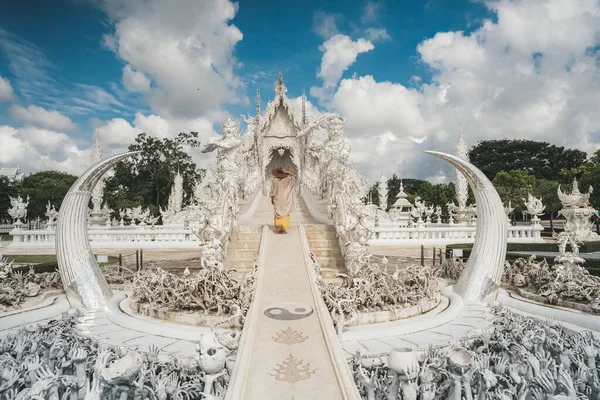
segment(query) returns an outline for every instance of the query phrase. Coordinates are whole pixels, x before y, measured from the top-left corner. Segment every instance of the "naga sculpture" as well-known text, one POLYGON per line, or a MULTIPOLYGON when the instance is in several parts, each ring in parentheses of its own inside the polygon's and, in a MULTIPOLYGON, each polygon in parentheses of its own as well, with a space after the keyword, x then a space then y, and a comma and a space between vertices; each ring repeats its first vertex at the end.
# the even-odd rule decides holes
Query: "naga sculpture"
POLYGON ((502 202, 495 188, 486 176, 472 164, 456 156, 434 151, 426 151, 425 153, 439 157, 453 164, 458 170, 464 174, 474 193, 479 215, 477 220, 475 242, 466 268, 453 289, 467 301, 481 301, 500 284, 505 262, 507 229, 506 216, 502 202))
POLYGON ((543 205, 542 200, 535 197, 529 194, 527 200, 523 199, 525 205, 527 209, 527 213, 532 216, 531 221, 534 222, 539 222, 539 216, 542 215, 544 210, 547 207, 543 205))
POLYGON ((56 230, 56 255, 63 286, 69 302, 73 308, 82 308, 91 309, 101 307, 112 296, 112 292, 103 276, 92 252, 89 241, 86 223, 88 207, 92 192, 96 184, 107 171, 123 159, 139 152, 129 152, 107 158, 94 165, 81 175, 71 187, 63 200, 58 218, 56 230))

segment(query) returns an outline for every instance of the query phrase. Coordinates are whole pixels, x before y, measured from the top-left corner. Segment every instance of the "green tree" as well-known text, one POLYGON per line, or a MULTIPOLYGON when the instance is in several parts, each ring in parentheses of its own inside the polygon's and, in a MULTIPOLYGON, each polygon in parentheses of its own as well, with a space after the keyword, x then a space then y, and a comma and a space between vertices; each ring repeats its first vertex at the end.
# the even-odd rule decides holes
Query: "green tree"
MULTIPOLYGON (((579 170, 579 187, 582 192, 585 192, 591 186, 595 189, 592 194, 590 202, 596 209, 600 209, 600 150, 597 150, 579 170)), ((563 191, 571 191, 570 181, 568 186, 562 186, 563 191)))
POLYGON ((119 163, 115 168, 114 175, 106 180, 105 198, 109 206, 115 211, 125 208, 140 206, 149 207, 152 212, 156 213, 160 207, 166 207, 174 177, 178 170, 183 175, 184 204, 189 204, 192 197, 195 183, 202 175, 202 171, 196 169, 196 165, 186 151, 186 147, 199 147, 198 132, 183 132, 173 139, 166 138, 158 139, 143 133, 139 134, 133 143, 128 147, 129 151, 141 151, 141 153, 119 163))
POLYGON ((10 200, 9 196, 14 197, 18 195, 18 190, 19 186, 18 182, 12 182, 5 176, 0 176, 0 221, 7 219, 11 219, 7 212, 10 207, 10 200))
POLYGON ((470 151, 469 155, 471 162, 481 170, 488 178, 493 179, 501 171, 519 170, 526 171, 531 175, 540 179, 559 180, 562 170, 567 170, 579 168, 585 163, 587 156, 584 151, 573 149, 567 149, 544 142, 516 139, 505 139, 503 140, 486 140, 478 142, 470 151))
POLYGON ((523 199, 527 197, 528 193, 534 194, 533 190, 536 180, 535 176, 530 175, 527 171, 521 170, 511 170, 509 171, 501 171, 497 173, 492 182, 496 189, 504 204, 508 206, 509 200, 517 213, 525 209, 523 199))
POLYGON ((537 179, 534 184, 533 193, 537 197, 542 199, 543 204, 546 206, 545 211, 549 215, 550 221, 550 228, 553 229, 554 214, 562 208, 562 204, 559 199, 557 194, 558 182, 550 180, 542 179, 537 179))
MULTIPOLYGON (((415 194, 415 196, 419 196, 424 203, 428 205, 439 206, 443 209, 443 216, 447 216, 447 204, 455 200, 455 187, 454 183, 432 184, 428 182, 424 182, 419 188, 415 194)), ((410 201, 414 201, 414 196, 412 200, 409 196, 410 201)))
POLYGON ((30 199, 28 207, 27 219, 32 220, 37 218, 44 219, 45 217, 46 207, 48 202, 56 206, 57 211, 59 209, 64 197, 77 178, 76 176, 63 172, 57 171, 40 171, 24 177, 20 185, 19 193, 25 200, 28 195, 30 199))

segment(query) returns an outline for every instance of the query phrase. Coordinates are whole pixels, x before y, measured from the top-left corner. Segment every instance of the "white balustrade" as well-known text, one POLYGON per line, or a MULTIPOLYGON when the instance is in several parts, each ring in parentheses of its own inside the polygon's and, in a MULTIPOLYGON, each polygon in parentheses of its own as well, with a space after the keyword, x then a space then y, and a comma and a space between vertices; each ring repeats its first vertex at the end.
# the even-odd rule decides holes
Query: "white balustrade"
MULTIPOLYGON (((384 224, 378 224, 374 229, 374 233, 369 242, 372 245, 405 245, 436 244, 440 245, 453 243, 474 243, 476 226, 448 225, 441 225, 433 224, 408 227, 387 222, 384 224)), ((539 224, 525 225, 509 226, 507 240, 511 243, 544 243, 541 234, 543 227, 539 224)))
MULTIPOLYGON (((121 227, 115 226, 110 228, 104 227, 94 227, 88 229, 89 240, 92 248, 186 248, 198 249, 199 241, 190 229, 186 229, 181 226, 129 226, 121 227)), ((12 249, 25 248, 54 248, 55 236, 54 230, 36 230, 14 229, 10 233, 13 239, 8 247, 12 249)))

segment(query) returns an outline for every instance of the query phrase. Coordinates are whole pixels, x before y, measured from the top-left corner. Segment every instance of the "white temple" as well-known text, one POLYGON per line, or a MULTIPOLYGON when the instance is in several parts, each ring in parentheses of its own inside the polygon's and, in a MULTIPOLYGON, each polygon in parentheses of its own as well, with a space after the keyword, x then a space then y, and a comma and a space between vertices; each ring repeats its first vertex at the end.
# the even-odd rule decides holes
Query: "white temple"
MULTIPOLYGON (((252 201, 258 191, 265 195, 270 191, 271 169, 283 167, 298 175, 297 193, 302 195, 310 208, 314 205, 310 198, 327 199, 327 209, 322 217, 329 221, 346 218, 343 214, 361 215, 363 225, 370 233, 359 233, 365 242, 381 245, 441 245, 450 243, 473 242, 475 237, 475 225, 470 223, 475 215, 475 207, 467 204, 468 193, 467 182, 462 173, 456 172, 458 206, 448 205, 449 213, 460 223, 456 225, 441 223, 442 208, 428 205, 417 199, 413 207, 402 189, 389 212, 383 207, 376 212, 371 206, 359 211, 368 190, 366 181, 349 158, 351 147, 349 140, 343 137, 344 119, 335 114, 317 118, 307 114, 304 94, 300 112, 296 111, 288 96, 281 72, 275 86, 275 96, 261 113, 260 95, 257 91, 255 114, 243 118, 248 127, 246 133, 241 133, 239 124, 229 119, 222 124, 222 135, 215 135, 205 145, 203 152, 217 152, 216 165, 208 169, 204 178, 196 185, 190 206, 183 207, 183 177, 176 172, 166 210, 161 208, 162 225, 156 225, 157 217, 139 207, 120 211, 121 220, 118 226, 111 226, 109 215, 111 210, 102 205, 103 181, 99 182, 92 196, 91 225, 88 231, 94 247, 103 248, 129 247, 136 248, 197 248, 199 238, 193 232, 203 226, 206 210, 218 215, 228 208, 226 220, 212 221, 213 227, 223 223, 235 225, 240 211, 238 201, 232 202, 231 193, 242 202, 252 201), (348 192, 351 198, 334 199, 348 192), (131 221, 130 226, 124 223, 123 217, 131 221)), ((15 231, 11 248, 52 248, 54 230, 45 229, 40 231, 15 231)), ((510 242, 542 242, 540 233, 543 228, 538 224, 509 227, 508 238, 510 242)), ((468 148, 460 137, 455 147, 456 156, 468 161, 468 148)), ((97 136, 91 153, 94 161, 102 160, 103 148, 97 136)), ((382 176, 379 186, 379 197, 387 202, 387 180, 382 176)), ((339 241, 347 244, 346 233, 340 233, 339 241)), ((344 225, 352 226, 355 222, 345 221, 344 225)), ((351 228, 339 227, 344 231, 351 228)))

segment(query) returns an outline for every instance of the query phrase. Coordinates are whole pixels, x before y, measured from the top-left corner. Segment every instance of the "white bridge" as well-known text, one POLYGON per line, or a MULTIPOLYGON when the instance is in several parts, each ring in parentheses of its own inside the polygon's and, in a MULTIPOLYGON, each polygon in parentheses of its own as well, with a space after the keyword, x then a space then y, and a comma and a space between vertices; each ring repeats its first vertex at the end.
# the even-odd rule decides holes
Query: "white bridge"
MULTIPOLYGON (((192 231, 181 226, 143 226, 136 225, 121 227, 89 227, 88 233, 92 249, 129 248, 135 249, 158 248, 171 248, 194 249, 199 247, 200 241, 192 231)), ((463 243, 473 243, 475 238, 476 226, 450 225, 435 225, 408 227, 386 223, 373 228, 374 233, 368 243, 374 245, 441 245, 463 243)), ((51 229, 13 229, 10 233, 13 239, 12 243, 7 247, 11 249, 55 249, 55 231, 51 229)), ((508 226, 508 243, 544 243, 541 234, 544 228, 539 224, 508 226)))

